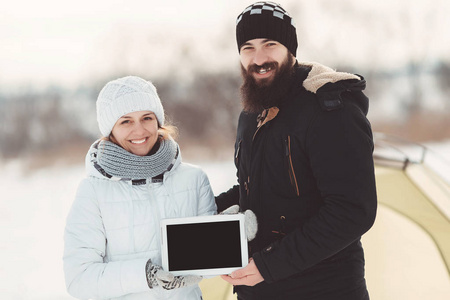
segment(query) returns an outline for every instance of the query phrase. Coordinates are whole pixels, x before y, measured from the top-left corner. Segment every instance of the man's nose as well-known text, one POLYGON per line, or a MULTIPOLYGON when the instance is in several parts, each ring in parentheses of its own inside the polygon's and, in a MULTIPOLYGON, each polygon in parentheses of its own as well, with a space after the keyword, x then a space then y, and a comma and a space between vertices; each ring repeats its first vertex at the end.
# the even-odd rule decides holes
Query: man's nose
POLYGON ((253 63, 259 66, 262 66, 266 61, 267 63, 268 57, 266 53, 263 49, 257 49, 254 54, 253 61, 253 63))

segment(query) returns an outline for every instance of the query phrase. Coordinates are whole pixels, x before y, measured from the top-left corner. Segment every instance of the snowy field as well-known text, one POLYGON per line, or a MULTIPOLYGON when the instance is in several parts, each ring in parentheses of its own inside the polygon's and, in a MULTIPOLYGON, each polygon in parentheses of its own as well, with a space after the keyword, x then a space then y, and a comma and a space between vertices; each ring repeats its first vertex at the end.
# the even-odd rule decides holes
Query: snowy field
MULTIPOLYGON (((84 177, 84 166, 76 166, 61 168, 54 167, 49 169, 40 170, 25 176, 21 171, 21 162, 11 162, 2 168, 0 175, 1 188, 0 193, 0 258, 0 299, 4 300, 15 299, 44 299, 49 300, 74 299, 66 293, 62 265, 63 241, 63 232, 65 224, 65 219, 74 197, 79 181, 84 177)), ((216 194, 226 190, 236 182, 233 162, 216 163, 212 162, 201 166, 209 175, 213 189, 216 194)))
MULTIPOLYGON (((66 293, 62 268, 63 234, 65 218, 73 200, 78 183, 84 175, 84 166, 56 167, 36 171, 29 174, 23 174, 20 162, 11 162, 1 167, 0 180, 1 186, 0 193, 1 197, 0 204, 0 299, 44 299, 48 300, 57 299, 74 299, 66 293)), ((215 194, 224 191, 235 183, 235 172, 233 164, 229 162, 198 163, 208 174, 215 194)), ((450 161, 450 142, 429 146, 450 161)), ((447 175, 450 170, 446 170, 447 175)))

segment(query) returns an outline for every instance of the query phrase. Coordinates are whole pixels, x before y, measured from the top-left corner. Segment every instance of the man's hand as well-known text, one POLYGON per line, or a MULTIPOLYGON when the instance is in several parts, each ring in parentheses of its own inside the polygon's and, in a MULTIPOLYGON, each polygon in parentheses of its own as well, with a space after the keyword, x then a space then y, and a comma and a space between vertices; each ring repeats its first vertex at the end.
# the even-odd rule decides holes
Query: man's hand
POLYGON ((240 285, 253 286, 265 280, 261 275, 257 267, 252 258, 250 258, 249 263, 246 267, 242 268, 233 272, 229 275, 221 275, 222 279, 233 285, 240 285))
MULTIPOLYGON (((256 215, 251 210, 247 210, 243 213, 245 217, 245 230, 247 238, 247 242, 253 240, 256 236, 258 229, 258 225, 256 215)), ((240 209, 239 205, 234 205, 219 213, 225 215, 238 214, 240 209)))

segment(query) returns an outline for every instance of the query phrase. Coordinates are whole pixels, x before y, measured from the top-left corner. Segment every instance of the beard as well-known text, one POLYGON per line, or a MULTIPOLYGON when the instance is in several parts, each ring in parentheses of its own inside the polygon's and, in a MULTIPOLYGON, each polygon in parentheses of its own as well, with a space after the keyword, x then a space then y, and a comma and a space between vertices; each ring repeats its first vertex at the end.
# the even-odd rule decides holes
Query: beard
POLYGON ((276 62, 268 62, 260 66, 254 65, 250 65, 247 71, 241 64, 241 73, 243 80, 240 90, 242 99, 243 111, 254 113, 259 113, 265 109, 276 106, 279 106, 288 92, 292 82, 294 71, 294 58, 292 55, 288 55, 285 61, 280 65, 276 62), (277 72, 274 75, 272 80, 263 79, 258 82, 252 75, 252 73, 262 68, 274 70, 277 72))

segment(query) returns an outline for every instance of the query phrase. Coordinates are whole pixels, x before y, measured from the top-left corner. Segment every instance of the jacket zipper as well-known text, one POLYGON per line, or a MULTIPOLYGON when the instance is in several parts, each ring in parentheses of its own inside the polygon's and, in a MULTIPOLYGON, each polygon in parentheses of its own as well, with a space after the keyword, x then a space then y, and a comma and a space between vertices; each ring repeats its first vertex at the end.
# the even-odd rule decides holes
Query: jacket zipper
MULTIPOLYGON (((266 118, 267 115, 269 111, 267 109, 261 114, 263 117, 262 119, 258 121, 258 125, 256 130, 252 138, 252 145, 250 150, 251 156, 253 153, 253 146, 255 139, 261 128, 267 125, 266 118)), ((249 194, 250 192, 250 171, 249 169, 249 174, 245 183, 245 187, 247 194, 248 200, 250 200, 249 194)), ((263 206, 262 201, 258 201, 258 205, 259 209, 261 215, 264 215, 263 210, 263 206)), ((257 196, 253 199, 261 199, 261 189, 255 193, 257 193, 257 196)), ((262 143, 263 147, 260 151, 264 154, 265 151, 264 142, 262 143)), ((261 173, 263 173, 263 169, 261 169, 261 173)), ((252 178, 252 182, 256 179, 252 178)), ((261 182, 260 178, 259 177, 259 182, 261 182)), ((250 159, 252 162, 252 157, 250 159)), ((251 165, 250 163, 250 167, 251 169, 251 165)))
MULTIPOLYGON (((235 164, 237 169, 239 170, 239 159, 240 151, 242 140, 243 139, 239 140, 235 155, 235 164)), ((244 180, 244 188, 246 192, 246 193, 248 197, 249 191, 249 183, 250 177, 248 176, 246 180, 245 182, 244 180)))
MULTIPOLYGON (((250 151, 250 161, 252 161, 252 153, 253 143, 255 139, 257 134, 262 126, 265 125, 260 121, 258 121, 258 125, 256 130, 252 138, 252 143, 250 151)), ((250 180, 250 176, 251 162, 250 164, 250 168, 248 171, 248 176, 245 182, 244 183, 244 188, 245 188, 248 199, 249 199, 250 180)), ((267 110, 264 110, 263 113, 260 114, 264 116, 267 114, 267 110)), ((258 119, 260 118, 259 116, 258 119)), ((240 147, 240 144, 239 145, 240 147)))
POLYGON ((238 169, 239 167, 239 159, 240 151, 242 140, 243 139, 239 140, 235 155, 235 164, 238 169))
POLYGON ((290 136, 288 135, 285 141, 286 145, 286 156, 288 164, 288 168, 289 176, 291 184, 293 187, 297 196, 299 196, 299 190, 297 181, 293 166, 292 159, 290 143, 290 136))

